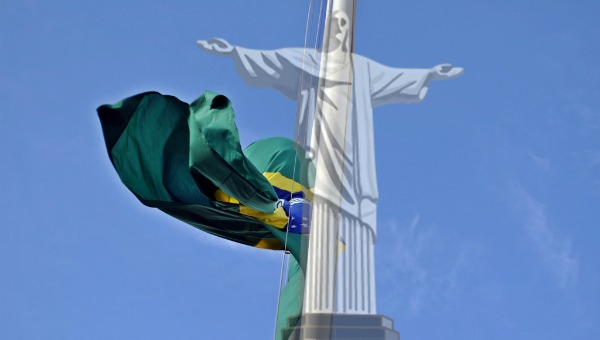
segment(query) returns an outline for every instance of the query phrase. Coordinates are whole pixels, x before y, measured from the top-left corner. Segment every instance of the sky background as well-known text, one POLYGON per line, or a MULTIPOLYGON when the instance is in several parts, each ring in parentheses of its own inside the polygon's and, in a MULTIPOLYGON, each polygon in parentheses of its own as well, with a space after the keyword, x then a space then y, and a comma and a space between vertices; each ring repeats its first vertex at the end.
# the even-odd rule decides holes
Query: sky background
MULTIPOLYGON (((447 62, 466 68, 462 78, 433 83, 425 102, 418 104, 376 107, 374 114, 378 178, 380 195, 376 255, 378 312, 392 318, 403 339, 596 339, 600 330, 600 59, 599 1, 440 1, 358 1, 355 51, 386 65, 400 67, 428 67, 447 62)), ((253 89, 242 82, 229 59, 205 53, 195 45, 195 40, 221 36, 237 46, 266 49, 303 46, 309 0, 219 1, 62 1, 0 0, 0 339, 270 339, 273 333, 281 253, 238 245, 212 237, 139 203, 120 182, 108 159, 95 108, 140 92, 154 90, 191 102, 207 88, 227 95, 233 101, 243 145, 270 136, 293 136, 295 103, 271 89, 253 89)))

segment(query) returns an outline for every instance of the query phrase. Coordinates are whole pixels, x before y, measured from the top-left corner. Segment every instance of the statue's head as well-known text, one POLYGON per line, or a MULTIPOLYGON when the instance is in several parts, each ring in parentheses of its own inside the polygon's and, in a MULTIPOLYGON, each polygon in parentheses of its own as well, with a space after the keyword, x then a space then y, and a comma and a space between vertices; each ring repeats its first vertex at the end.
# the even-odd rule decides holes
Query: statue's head
POLYGON ((350 23, 348 15, 344 12, 337 10, 332 13, 330 37, 328 52, 334 51, 341 47, 343 52, 347 52, 350 51, 350 35, 350 23))

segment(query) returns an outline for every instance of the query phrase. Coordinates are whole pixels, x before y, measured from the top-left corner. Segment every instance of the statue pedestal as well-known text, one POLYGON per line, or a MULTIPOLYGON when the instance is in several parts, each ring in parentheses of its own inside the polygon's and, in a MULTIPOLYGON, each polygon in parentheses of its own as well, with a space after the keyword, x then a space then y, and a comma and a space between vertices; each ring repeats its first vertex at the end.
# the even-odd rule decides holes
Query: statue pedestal
POLYGON ((287 327, 283 329, 282 339, 291 340, 356 340, 360 339, 379 340, 399 340, 400 336, 398 332, 393 329, 393 320, 387 317, 381 315, 355 314, 334 314, 312 313, 295 316, 289 318, 287 327))

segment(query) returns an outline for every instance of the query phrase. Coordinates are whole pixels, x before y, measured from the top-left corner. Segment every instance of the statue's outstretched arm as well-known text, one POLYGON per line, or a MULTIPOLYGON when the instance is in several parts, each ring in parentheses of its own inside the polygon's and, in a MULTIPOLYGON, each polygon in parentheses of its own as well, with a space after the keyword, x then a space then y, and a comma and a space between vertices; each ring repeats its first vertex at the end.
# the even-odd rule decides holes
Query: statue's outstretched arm
POLYGON ((464 73, 464 69, 460 67, 455 67, 449 64, 440 64, 428 69, 412 69, 394 68, 380 64, 368 59, 368 70, 370 81, 372 104, 374 106, 389 104, 395 104, 418 103, 422 101, 428 92, 430 81, 450 79, 458 77, 464 73))
POLYGON ((234 63, 238 72, 243 80, 251 86, 260 87, 268 87, 276 89, 289 98, 295 100, 298 98, 298 87, 303 73, 308 69, 318 73, 319 69, 311 56, 314 52, 297 48, 288 48, 272 50, 263 50, 246 48, 238 46, 234 46, 224 39, 220 38, 214 38, 206 40, 198 40, 197 45, 202 49, 213 54, 230 57, 234 63))

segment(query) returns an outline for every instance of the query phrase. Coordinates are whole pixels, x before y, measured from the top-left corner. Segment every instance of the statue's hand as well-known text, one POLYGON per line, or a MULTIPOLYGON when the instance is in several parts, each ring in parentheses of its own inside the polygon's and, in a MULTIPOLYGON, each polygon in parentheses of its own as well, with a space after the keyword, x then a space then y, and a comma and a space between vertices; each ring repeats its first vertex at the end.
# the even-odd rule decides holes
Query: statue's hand
POLYGON ((214 38, 207 40, 198 40, 197 43, 199 47, 209 52, 217 54, 228 54, 232 52, 234 48, 230 43, 223 39, 219 38, 214 38))
POLYGON ((461 75, 464 73, 464 69, 461 67, 455 67, 450 64, 440 64, 432 67, 430 71, 431 79, 436 80, 452 79, 461 75))

